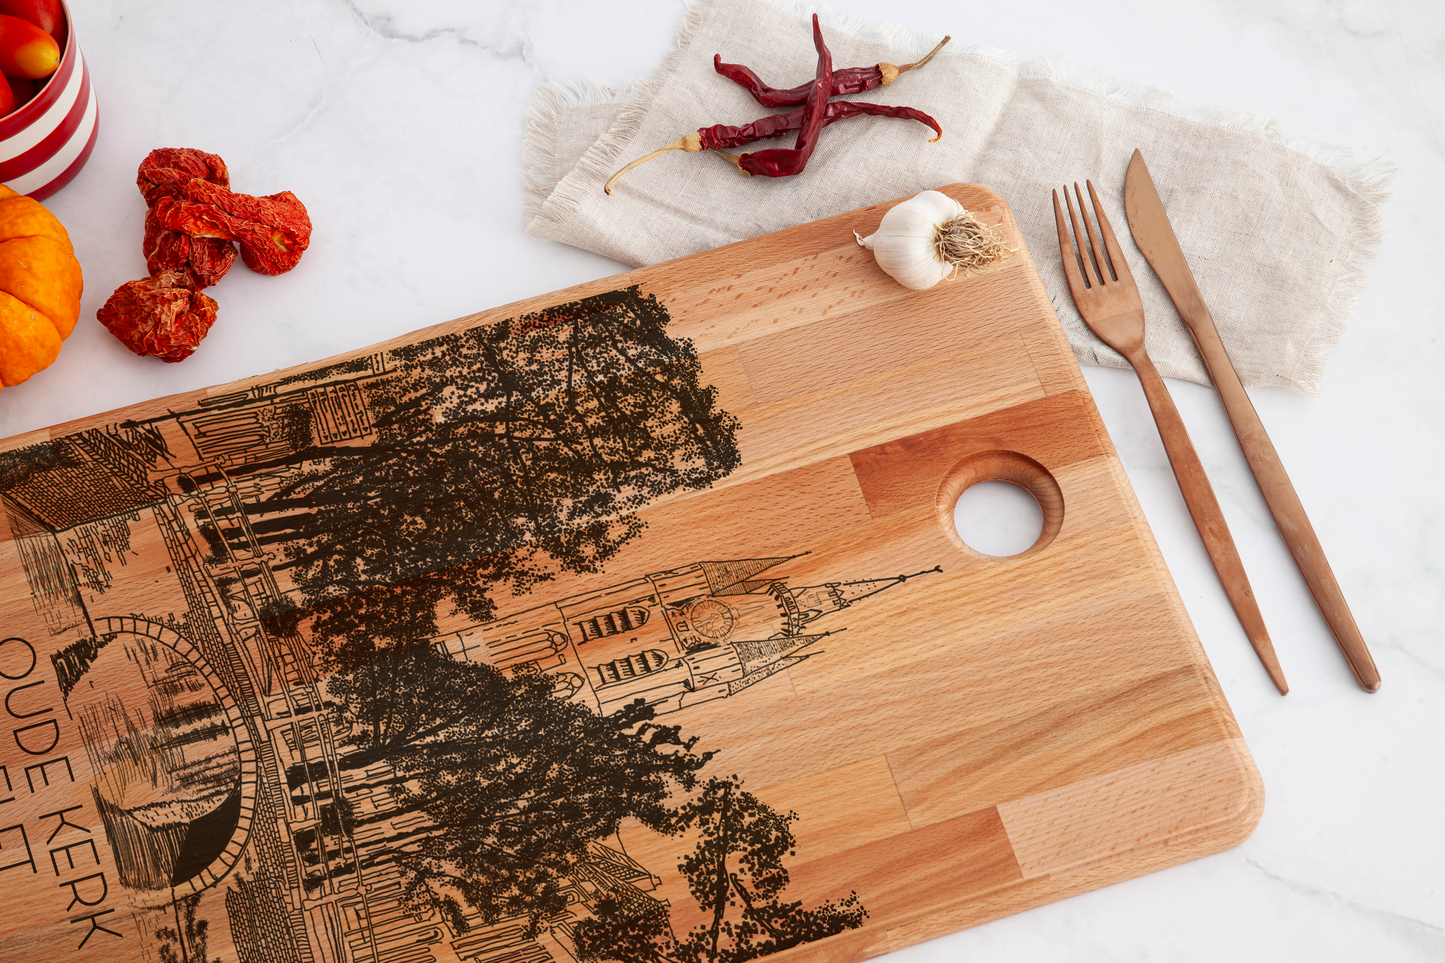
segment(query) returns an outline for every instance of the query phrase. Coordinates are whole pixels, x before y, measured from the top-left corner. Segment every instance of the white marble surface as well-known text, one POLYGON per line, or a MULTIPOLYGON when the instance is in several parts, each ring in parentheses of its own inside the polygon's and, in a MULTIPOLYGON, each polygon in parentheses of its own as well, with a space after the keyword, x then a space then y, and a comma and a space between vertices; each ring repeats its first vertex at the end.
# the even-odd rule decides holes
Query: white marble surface
MULTIPOLYGON (((1445 222, 1445 6, 1437 0, 1214 0, 1169 5, 1122 0, 961 4, 951 0, 849 0, 840 10, 1029 55, 1051 54, 1174 91, 1188 104, 1275 115, 1285 133, 1350 146, 1361 160, 1382 155, 1399 167, 1393 200, 1384 207, 1384 242, 1352 325, 1314 401, 1277 389, 1252 394, 1300 493, 1384 675, 1383 691, 1369 696, 1356 687, 1270 520, 1213 394, 1194 385, 1170 384, 1230 522, 1294 691, 1278 698, 1250 651, 1193 531, 1136 383, 1127 371, 1087 370, 1096 400, 1263 775, 1269 800, 1259 829, 1238 849, 897 953, 898 963, 952 960, 1445 960, 1445 677, 1445 396, 1440 228, 1445 222)), ((101 103, 101 137, 89 166, 49 204, 71 231, 87 280, 81 322, 53 369, 0 395, 0 435, 16 434, 149 398, 309 361, 471 312, 621 271, 620 264, 523 233, 521 143, 529 91, 543 79, 616 82, 644 74, 666 54, 684 9, 679 0, 422 2, 399 0, 295 0, 240 3, 70 0, 101 103), (195 146, 223 155, 241 192, 293 191, 308 205, 317 231, 298 270, 273 279, 237 267, 213 292, 221 318, 197 355, 177 366, 132 356, 93 320, 111 289, 146 272, 139 248, 144 207, 133 182, 137 162, 154 146, 195 146)))

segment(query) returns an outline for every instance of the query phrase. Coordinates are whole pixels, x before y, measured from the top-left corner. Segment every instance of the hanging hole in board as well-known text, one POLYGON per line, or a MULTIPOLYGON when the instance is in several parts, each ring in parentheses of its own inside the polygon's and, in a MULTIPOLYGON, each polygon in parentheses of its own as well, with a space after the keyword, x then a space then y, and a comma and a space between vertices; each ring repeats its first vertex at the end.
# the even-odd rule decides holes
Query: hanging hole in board
POLYGON ((948 537, 966 552, 978 557, 996 559, 1032 554, 1046 548, 1061 530, 1064 511, 1062 492, 1053 476, 1039 462, 1016 452, 997 450, 975 453, 956 464, 945 474, 937 495, 938 520, 948 537))
POLYGON ((954 522, 957 533, 971 549, 992 557, 1008 557, 1022 553, 1033 545, 1042 531, 1042 511, 1032 494, 1009 481, 980 481, 961 493, 954 507, 954 522))

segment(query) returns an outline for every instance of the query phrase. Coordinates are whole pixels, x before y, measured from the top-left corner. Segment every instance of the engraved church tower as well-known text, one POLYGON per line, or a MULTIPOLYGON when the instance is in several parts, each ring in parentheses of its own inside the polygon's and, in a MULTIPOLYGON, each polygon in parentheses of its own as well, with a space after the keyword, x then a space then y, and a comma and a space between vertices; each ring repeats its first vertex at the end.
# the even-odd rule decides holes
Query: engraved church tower
POLYGON ((641 697, 663 714, 731 695, 808 658, 803 650, 830 633, 810 631, 814 621, 907 580, 906 576, 792 588, 783 577, 765 574, 789 557, 701 562, 652 574, 439 637, 433 643, 452 658, 483 662, 509 672, 547 672, 554 677, 561 692, 606 714, 641 697))

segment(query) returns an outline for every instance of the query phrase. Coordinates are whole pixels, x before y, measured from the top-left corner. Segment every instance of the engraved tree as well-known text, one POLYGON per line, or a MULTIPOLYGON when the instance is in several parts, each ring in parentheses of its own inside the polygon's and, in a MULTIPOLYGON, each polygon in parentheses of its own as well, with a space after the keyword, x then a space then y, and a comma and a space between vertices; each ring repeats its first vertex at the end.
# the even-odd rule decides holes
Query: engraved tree
POLYGON ((566 910, 565 880, 590 856, 590 845, 614 834, 626 816, 665 832, 675 817, 668 800, 696 787, 697 774, 711 754, 693 752, 694 740, 682 740, 678 727, 653 724, 653 709, 640 702, 605 716, 554 695, 552 680, 534 673, 510 678, 483 664, 456 662, 426 647, 338 673, 328 681, 344 749, 340 762, 343 770, 393 773, 384 787, 395 801, 394 808, 362 816, 348 811, 347 820, 389 821, 406 814, 424 815, 424 828, 396 838, 386 857, 402 869, 406 900, 418 911, 440 910, 459 933, 469 929, 468 910, 488 923, 520 916, 534 934, 544 919, 566 910))
MULTIPOLYGON (((196 893, 173 900, 172 907, 175 917, 176 927, 163 926, 156 929, 155 936, 159 943, 157 949, 159 963, 212 963, 207 954, 207 945, 209 922, 203 919, 197 921, 196 912, 202 894, 196 893)), ((221 963, 218 956, 213 963, 221 963)))
POLYGON ((665 915, 656 911, 630 909, 607 899, 600 903, 595 917, 578 923, 574 933, 579 959, 586 963, 613 960, 623 963, 741 963, 861 926, 868 914, 855 893, 805 910, 801 901, 786 901, 784 894, 790 879, 784 860, 795 854, 791 824, 798 818, 796 812, 780 813, 744 789, 739 777, 711 778, 697 795, 683 804, 674 815, 669 832, 697 836, 696 848, 679 863, 693 897, 707 918, 680 940, 673 936, 665 915))
POLYGON ((255 529, 281 549, 304 608, 273 616, 273 628, 293 628, 305 618, 332 665, 353 665, 378 649, 408 646, 435 632, 435 612, 445 602, 479 623, 494 616, 493 593, 504 587, 517 594, 561 571, 594 572, 642 529, 636 511, 661 495, 707 487, 733 470, 739 462, 735 418, 716 406, 716 389, 700 383, 700 364, 691 343, 669 337, 665 307, 634 287, 394 349, 387 356, 397 372, 367 384, 376 440, 369 446, 336 445, 302 451, 289 461, 306 468, 265 499, 249 506, 255 529))

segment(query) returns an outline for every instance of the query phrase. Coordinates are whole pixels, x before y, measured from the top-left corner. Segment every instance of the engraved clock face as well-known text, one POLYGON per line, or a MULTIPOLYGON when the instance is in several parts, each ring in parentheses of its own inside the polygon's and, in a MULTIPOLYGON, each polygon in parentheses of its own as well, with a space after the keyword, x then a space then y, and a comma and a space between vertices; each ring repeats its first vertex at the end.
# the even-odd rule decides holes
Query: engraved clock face
POLYGON ((732 609, 716 599, 706 598, 694 602, 687 608, 687 617, 693 629, 701 635, 714 639, 723 639, 729 635, 735 623, 735 615, 732 609))

